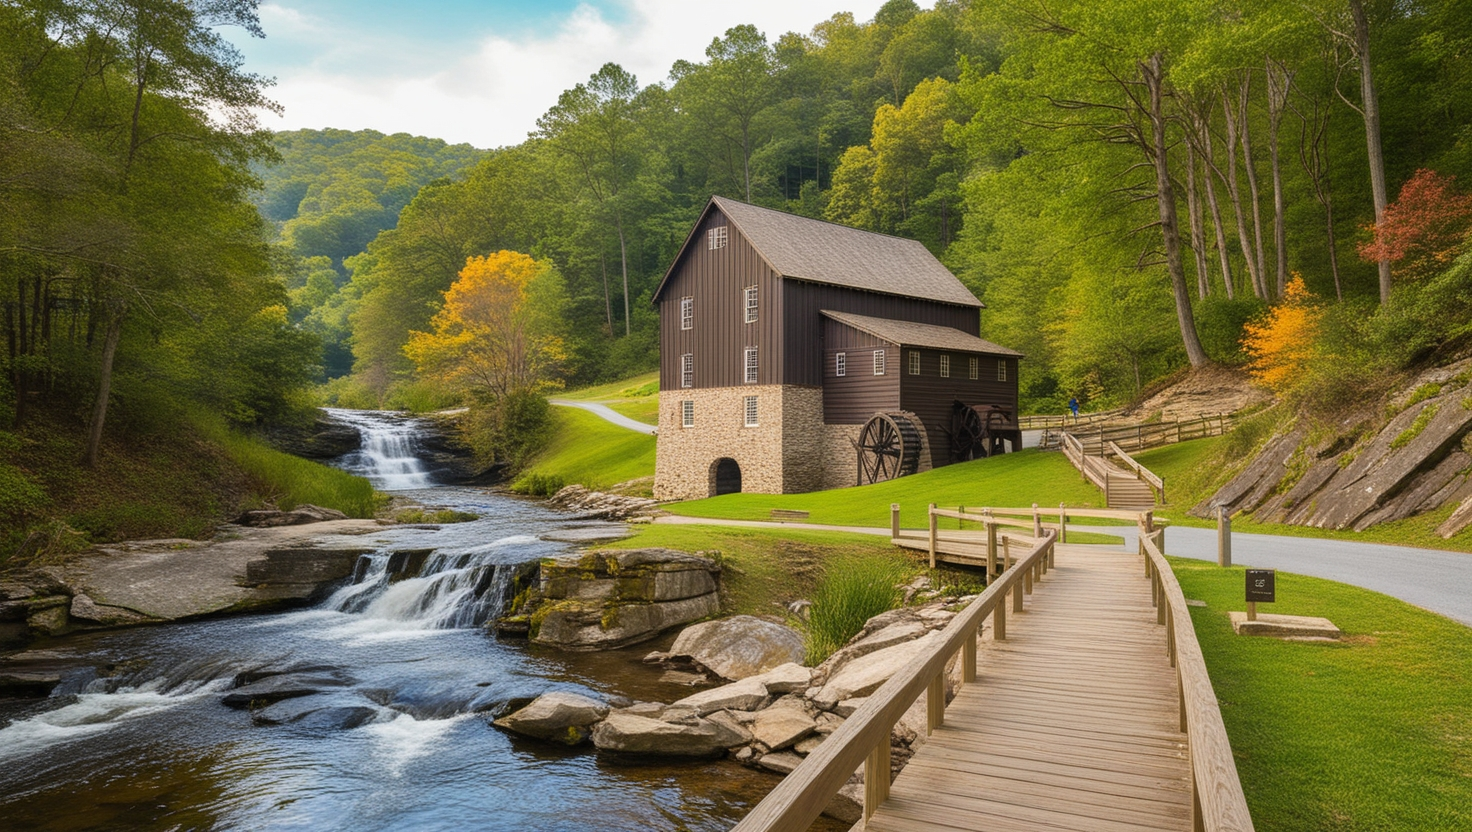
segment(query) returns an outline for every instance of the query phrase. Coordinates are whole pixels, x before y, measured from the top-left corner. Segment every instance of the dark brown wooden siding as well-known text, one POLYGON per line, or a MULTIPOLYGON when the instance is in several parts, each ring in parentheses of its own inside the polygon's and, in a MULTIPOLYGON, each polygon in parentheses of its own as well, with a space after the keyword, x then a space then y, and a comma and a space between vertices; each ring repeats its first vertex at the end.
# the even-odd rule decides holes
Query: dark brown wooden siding
POLYGON ((713 210, 696 230, 672 274, 659 301, 661 357, 660 389, 681 389, 681 355, 694 355, 694 387, 703 388, 744 385, 744 348, 758 347, 758 384, 782 384, 783 302, 778 276, 718 210, 713 210), (744 323, 744 288, 758 286, 758 320, 750 324, 744 323), (709 250, 706 231, 714 225, 728 225, 728 243, 723 249, 709 250), (685 297, 694 297, 693 329, 680 330, 680 300, 685 297))
POLYGON ((815 386, 823 380, 822 359, 827 349, 800 348, 796 345, 819 344, 823 333, 822 309, 891 319, 932 324, 951 327, 979 337, 979 309, 911 298, 880 294, 841 287, 787 279, 782 281, 785 343, 793 347, 785 352, 784 383, 815 386))
POLYGON ((897 364, 900 371, 900 409, 914 412, 925 426, 936 466, 948 464, 949 435, 952 402, 957 399, 968 405, 1001 405, 1016 414, 1018 390, 1015 358, 979 355, 979 379, 969 380, 969 360, 975 353, 950 352, 950 378, 940 377, 940 351, 904 348, 897 364), (909 353, 917 350, 921 355, 920 375, 909 375, 909 353), (1000 360, 1008 363, 1008 381, 997 381, 997 365, 1000 360))
POLYGON ((824 419, 826 424, 863 424, 877 411, 890 411, 899 409, 900 381, 897 366, 898 349, 874 336, 824 317, 821 324, 824 344, 823 359, 824 419), (876 376, 873 371, 873 354, 879 350, 885 351, 885 374, 876 376), (836 376, 836 355, 841 352, 846 355, 847 368, 845 377, 836 376))

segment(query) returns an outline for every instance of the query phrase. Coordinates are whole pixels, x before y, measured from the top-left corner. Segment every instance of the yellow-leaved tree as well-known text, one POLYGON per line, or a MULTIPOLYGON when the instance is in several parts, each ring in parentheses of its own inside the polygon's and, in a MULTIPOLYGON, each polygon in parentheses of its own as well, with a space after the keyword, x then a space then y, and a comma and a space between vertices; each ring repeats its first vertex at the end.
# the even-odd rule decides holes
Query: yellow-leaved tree
POLYGON ((541 391, 560 384, 559 373, 568 353, 562 333, 566 300, 565 283, 552 264, 518 252, 503 250, 484 257, 470 257, 445 295, 444 305, 431 321, 434 332, 411 332, 404 350, 422 375, 444 384, 449 390, 481 398, 500 399, 516 393, 541 391))
POLYGON ((1251 358, 1248 369, 1257 381, 1278 392, 1284 392, 1303 376, 1303 371, 1314 353, 1323 312, 1305 286, 1302 276, 1295 272, 1287 285, 1281 302, 1270 309, 1264 317, 1245 325, 1242 345, 1251 358))

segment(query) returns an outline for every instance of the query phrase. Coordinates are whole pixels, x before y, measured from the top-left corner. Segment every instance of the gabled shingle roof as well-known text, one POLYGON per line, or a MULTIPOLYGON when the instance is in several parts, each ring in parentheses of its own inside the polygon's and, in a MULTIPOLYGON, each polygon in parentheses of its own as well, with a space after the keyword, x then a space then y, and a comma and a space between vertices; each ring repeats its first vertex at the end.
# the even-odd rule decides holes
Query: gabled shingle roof
MULTIPOLYGON (((779 274, 786 278, 980 308, 978 299, 918 241, 870 232, 713 196, 711 201, 779 274)), ((663 292, 663 282, 655 297, 663 292)))
POLYGON ((950 327, 880 318, 827 310, 822 310, 820 314, 830 319, 899 346, 905 346, 1016 357, 1024 357, 1020 353, 950 327))

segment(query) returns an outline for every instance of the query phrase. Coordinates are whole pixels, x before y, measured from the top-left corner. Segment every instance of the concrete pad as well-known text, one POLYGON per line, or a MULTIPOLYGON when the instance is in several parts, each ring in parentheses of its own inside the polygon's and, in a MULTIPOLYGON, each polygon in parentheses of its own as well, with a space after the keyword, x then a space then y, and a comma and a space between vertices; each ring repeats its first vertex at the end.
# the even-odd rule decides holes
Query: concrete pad
POLYGON ((1304 638, 1337 639, 1342 638, 1342 632, 1328 619, 1319 617, 1297 616, 1259 613, 1254 621, 1249 621, 1244 611, 1230 611, 1229 615, 1234 631, 1240 635, 1258 635, 1282 638, 1304 638))

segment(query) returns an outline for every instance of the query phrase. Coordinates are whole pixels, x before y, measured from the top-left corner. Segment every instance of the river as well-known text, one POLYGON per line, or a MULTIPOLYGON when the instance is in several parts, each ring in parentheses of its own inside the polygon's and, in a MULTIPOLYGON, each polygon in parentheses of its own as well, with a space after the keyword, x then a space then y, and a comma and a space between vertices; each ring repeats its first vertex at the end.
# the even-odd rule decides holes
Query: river
POLYGON ((726 830, 778 781, 728 762, 630 763, 511 736, 489 725, 491 713, 508 701, 555 689, 668 702, 692 691, 659 681, 659 672, 642 665, 640 657, 668 640, 604 654, 566 654, 490 637, 480 625, 499 611, 502 589, 517 565, 563 550, 542 535, 584 524, 527 501, 479 489, 436 487, 412 453, 414 424, 393 415, 344 413, 364 432, 364 448, 341 463, 425 504, 475 512, 481 520, 433 529, 397 527, 370 536, 379 553, 363 558, 355 580, 312 609, 79 635, 37 646, 86 664, 45 701, 0 702, 0 826, 7 829, 616 830, 726 830), (331 706, 285 724, 262 724, 260 715, 225 707, 220 700, 238 674, 284 666, 318 668, 345 681, 316 703, 331 706), (434 548, 416 574, 395 576, 388 569, 391 550, 434 548))

